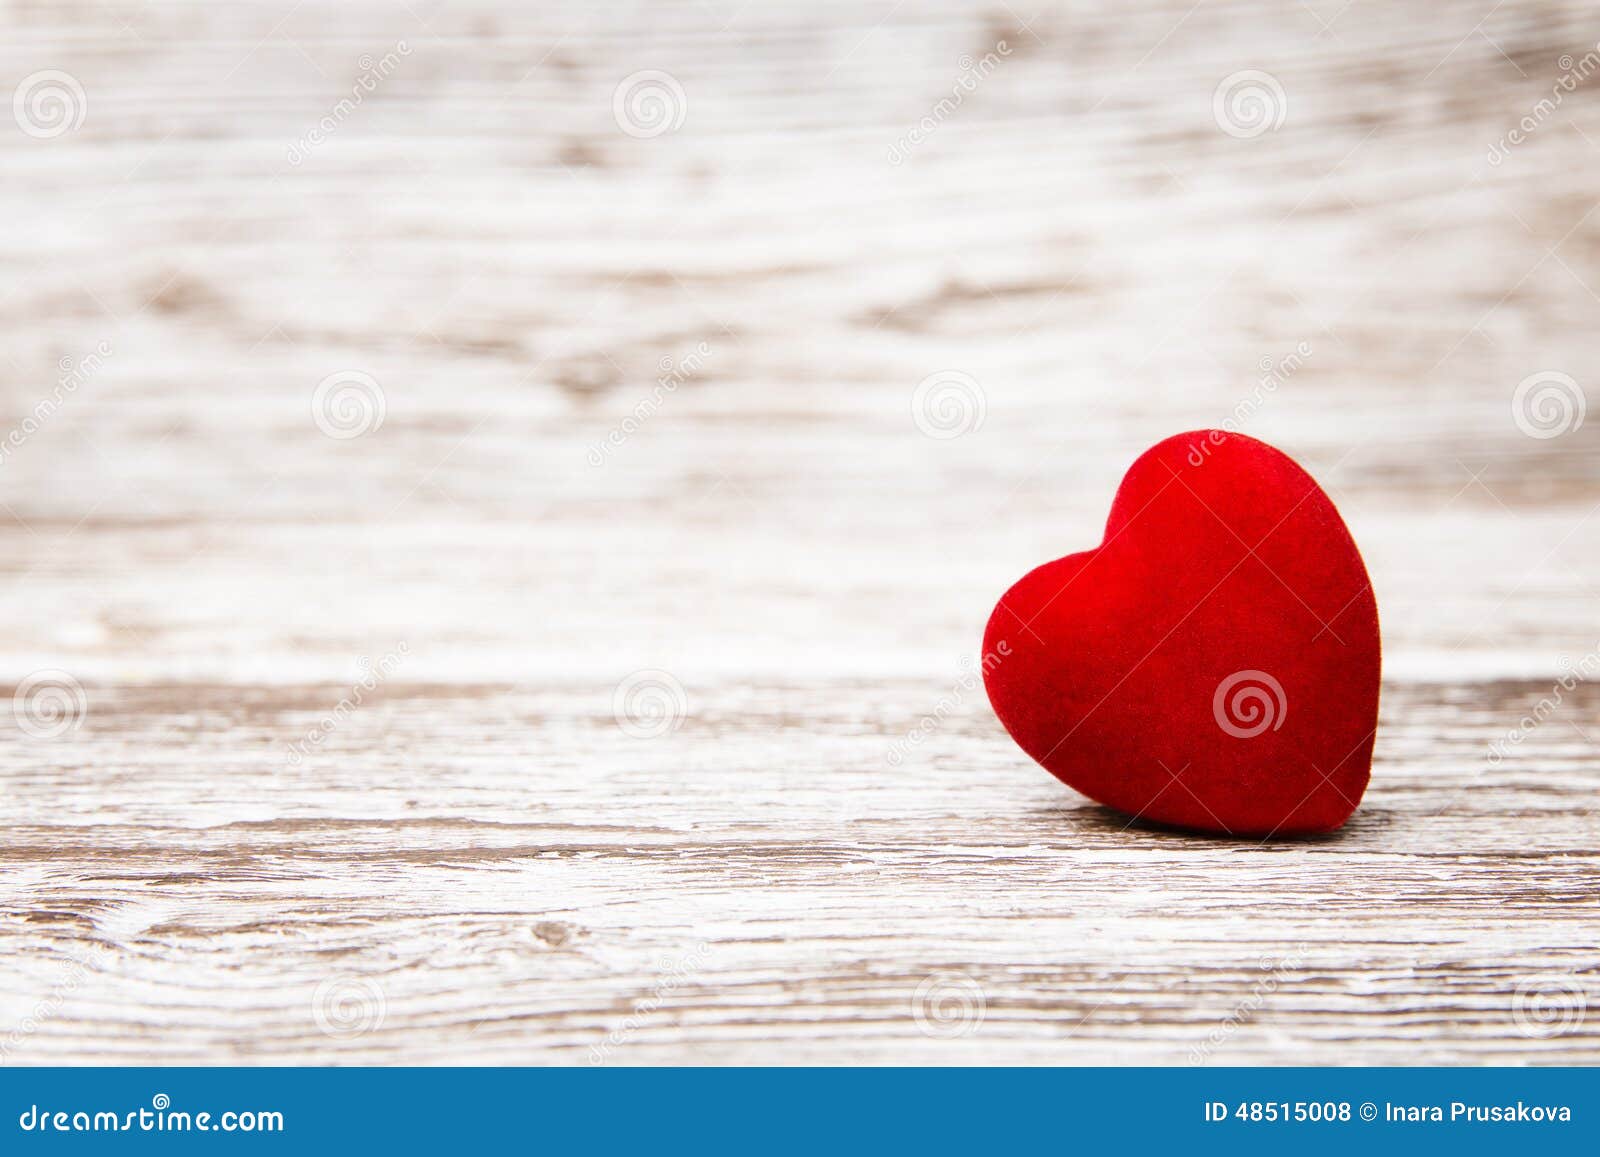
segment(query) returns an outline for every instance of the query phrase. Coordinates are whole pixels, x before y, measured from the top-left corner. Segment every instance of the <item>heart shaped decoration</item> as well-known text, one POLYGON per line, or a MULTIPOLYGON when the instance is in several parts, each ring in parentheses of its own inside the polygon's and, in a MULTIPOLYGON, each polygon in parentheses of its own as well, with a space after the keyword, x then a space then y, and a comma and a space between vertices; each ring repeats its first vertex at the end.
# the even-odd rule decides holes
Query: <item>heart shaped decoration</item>
POLYGON ((1376 604, 1361 555, 1329 496, 1296 462, 1264 442, 1219 430, 1201 430, 1171 437, 1148 450, 1129 468, 1114 500, 1101 546, 1044 564, 1023 577, 999 600, 986 629, 983 668, 987 692, 999 719, 1024 751, 1067 785, 1136 819, 1202 831, 1263 836, 1330 831, 1354 813, 1369 780, 1379 698, 1380 644, 1376 604))

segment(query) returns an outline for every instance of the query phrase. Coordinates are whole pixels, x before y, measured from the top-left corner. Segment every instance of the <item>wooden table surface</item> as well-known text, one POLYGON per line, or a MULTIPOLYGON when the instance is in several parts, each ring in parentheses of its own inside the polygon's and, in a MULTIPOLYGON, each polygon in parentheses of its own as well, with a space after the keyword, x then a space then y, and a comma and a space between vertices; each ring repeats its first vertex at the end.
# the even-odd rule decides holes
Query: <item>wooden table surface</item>
POLYGON ((13 694, 0 739, 0 1058, 6 1063, 1560 1063, 1600 1061, 1599 690, 1600 418, 1579 424, 1600 351, 1600 81, 1594 8, 1577 0, 856 4, 158 3, 112 0, 91 6, 11 5, 0 15, 0 87, 16 96, 0 137, 0 680, 13 694), (1284 447, 1329 486, 1368 559, 1385 628, 1385 684, 1371 790, 1348 828, 1325 839, 1261 844, 1130 828, 1034 766, 999 728, 971 672, 992 601, 1029 566, 1095 542, 1121 471, 1161 436, 1225 422, 1284 447))

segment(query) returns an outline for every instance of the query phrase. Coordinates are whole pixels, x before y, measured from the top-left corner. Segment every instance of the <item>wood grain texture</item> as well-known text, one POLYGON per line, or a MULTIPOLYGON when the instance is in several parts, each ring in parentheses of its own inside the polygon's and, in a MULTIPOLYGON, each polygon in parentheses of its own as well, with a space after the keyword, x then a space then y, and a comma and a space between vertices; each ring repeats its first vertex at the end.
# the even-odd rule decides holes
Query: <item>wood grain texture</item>
POLYGON ((27 712, 40 671, 70 677, 64 733, 41 714, 0 734, 0 1057, 7 1063, 1580 1063, 1600 1061, 1599 690, 1557 682, 1600 649, 1600 421, 1533 438, 1518 383, 1555 372, 1590 390, 1600 310, 1600 75, 1580 78, 1550 114, 1534 110, 1600 41, 1592 8, 1576 2, 968 4, 145 4, 13 5, 0 14, 0 89, 60 70, 82 87, 83 123, 47 138, 0 120, 0 679, 27 712), (988 607, 1030 565, 1096 542, 1115 483, 1137 452, 1173 431, 1228 422, 1288 449, 1329 486, 1368 557, 1385 630, 1386 678, 1372 789, 1351 825, 1328 839, 1260 844, 1147 830, 1067 792, 1009 743, 970 674, 988 607), (619 129, 612 98, 626 76, 664 71, 681 90, 682 126, 645 139, 619 129), (1240 71, 1266 72, 1282 89, 1283 124, 1246 140, 1219 128, 1214 92, 1240 71), (327 437, 313 407, 320 381, 359 372, 383 395, 383 423, 358 438, 327 437), (617 688, 652 670, 676 725, 643 739, 618 724, 617 688), (929 375, 960 383, 953 414, 918 405, 929 375), (339 105, 387 54, 396 63, 352 109, 339 105), (938 107, 988 55, 997 60, 951 110, 938 107), (1525 116, 1536 124, 1497 164, 1488 155, 1525 116))

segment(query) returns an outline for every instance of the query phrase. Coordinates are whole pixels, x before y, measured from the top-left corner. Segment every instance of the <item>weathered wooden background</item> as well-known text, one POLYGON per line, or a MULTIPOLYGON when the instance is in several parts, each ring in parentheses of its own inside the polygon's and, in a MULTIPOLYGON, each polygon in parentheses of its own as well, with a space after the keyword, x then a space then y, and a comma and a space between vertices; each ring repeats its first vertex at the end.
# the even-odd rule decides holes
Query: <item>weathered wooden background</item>
POLYGON ((1600 648, 1600 419, 1576 423, 1600 350, 1600 77, 1584 70, 1600 21, 1585 2, 1159 0, 1137 3, 506 4, 503 0, 182 4, 118 1, 1 8, 0 173, 0 681, 14 692, 0 740, 0 1056, 7 1062, 1571 1062, 1600 1060, 1599 688, 1561 678, 1600 648), (1372 569, 1386 632, 1386 686, 1373 785, 1352 824, 1329 839, 1265 845, 1131 829, 1033 767, 1000 730, 969 672, 990 605, 1027 567, 1096 541, 1116 481, 1137 452, 1172 431, 1228 421, 1297 455, 1337 496, 1372 569), (1490 748, 1554 691, 1560 701, 1496 764, 1490 748), (1215 99, 1220 84, 1264 97, 1264 124, 1215 99))

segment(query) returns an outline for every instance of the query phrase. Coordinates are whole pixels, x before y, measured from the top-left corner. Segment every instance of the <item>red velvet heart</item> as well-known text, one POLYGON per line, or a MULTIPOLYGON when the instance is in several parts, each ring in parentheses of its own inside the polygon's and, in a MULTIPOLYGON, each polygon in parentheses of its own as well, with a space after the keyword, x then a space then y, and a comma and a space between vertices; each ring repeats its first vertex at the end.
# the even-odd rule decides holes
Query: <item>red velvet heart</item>
POLYGON ((1004 594, 986 626, 983 669, 988 696, 1001 721, 1023 750, 1071 788, 1138 819, 1205 831, 1264 836, 1335 830, 1354 813, 1369 779, 1379 697, 1380 647, 1376 605, 1362 558, 1330 498, 1308 474, 1279 450, 1242 435, 1205 429, 1168 438, 1142 455, 1122 479, 1100 547, 1039 566, 1004 594))

